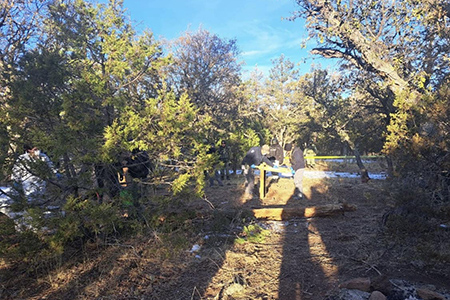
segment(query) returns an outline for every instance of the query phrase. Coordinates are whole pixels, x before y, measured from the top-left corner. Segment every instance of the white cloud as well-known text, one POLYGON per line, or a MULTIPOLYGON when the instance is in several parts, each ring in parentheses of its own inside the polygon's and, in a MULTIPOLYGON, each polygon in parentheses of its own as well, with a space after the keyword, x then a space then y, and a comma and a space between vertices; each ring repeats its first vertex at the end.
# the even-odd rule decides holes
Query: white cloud
POLYGON ((264 52, 257 50, 250 50, 252 51, 248 51, 242 52, 242 54, 241 55, 245 57, 246 56, 257 56, 262 54, 264 52))

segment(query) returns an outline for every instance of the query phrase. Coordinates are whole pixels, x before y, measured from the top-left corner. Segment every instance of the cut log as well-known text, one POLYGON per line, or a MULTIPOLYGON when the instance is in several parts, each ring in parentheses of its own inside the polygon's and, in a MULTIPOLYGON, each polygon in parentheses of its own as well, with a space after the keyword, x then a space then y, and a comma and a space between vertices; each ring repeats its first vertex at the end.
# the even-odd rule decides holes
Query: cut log
POLYGON ((356 211, 356 206, 344 203, 342 204, 333 204, 317 206, 303 208, 301 207, 277 208, 262 208, 252 209, 251 211, 257 219, 276 220, 285 220, 297 217, 323 217, 336 215, 344 213, 346 211, 356 211))

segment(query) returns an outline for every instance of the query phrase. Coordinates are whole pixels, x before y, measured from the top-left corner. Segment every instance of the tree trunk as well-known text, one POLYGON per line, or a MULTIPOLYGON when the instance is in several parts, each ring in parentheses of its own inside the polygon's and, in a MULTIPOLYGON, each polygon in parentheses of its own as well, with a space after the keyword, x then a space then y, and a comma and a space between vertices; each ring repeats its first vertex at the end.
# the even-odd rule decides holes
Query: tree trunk
POLYGON ((362 161, 358 148, 355 145, 353 152, 355 156, 356 161, 359 168, 361 170, 365 169, 365 167, 362 161))
POLYGON ((394 174, 394 168, 392 160, 390 156, 386 156, 387 168, 388 168, 387 173, 388 171, 388 176, 389 178, 393 178, 394 174))
POLYGON ((352 150, 354 154, 355 156, 356 162, 360 171, 361 175, 361 181, 364 183, 368 182, 370 179, 369 174, 368 176, 368 171, 364 165, 362 161, 361 156, 359 152, 358 148, 356 145, 352 148, 349 142, 347 141, 345 141, 345 142, 350 150, 352 150))
POLYGON ((386 45, 365 35, 353 25, 354 20, 349 21, 343 18, 333 7, 329 2, 323 2, 318 5, 316 1, 310 0, 304 1, 310 5, 315 6, 322 16, 328 22, 328 29, 332 29, 335 34, 342 40, 347 41, 356 50, 360 53, 360 56, 350 55, 351 51, 342 51, 338 49, 326 48, 315 48, 310 52, 314 54, 319 54, 327 58, 342 58, 351 62, 359 68, 371 71, 377 74, 387 82, 392 92, 397 96, 401 95, 406 91, 410 90, 413 94, 407 100, 408 103, 416 103, 418 93, 411 87, 405 79, 400 76, 396 67, 390 62, 385 59, 383 54, 388 52, 386 45))

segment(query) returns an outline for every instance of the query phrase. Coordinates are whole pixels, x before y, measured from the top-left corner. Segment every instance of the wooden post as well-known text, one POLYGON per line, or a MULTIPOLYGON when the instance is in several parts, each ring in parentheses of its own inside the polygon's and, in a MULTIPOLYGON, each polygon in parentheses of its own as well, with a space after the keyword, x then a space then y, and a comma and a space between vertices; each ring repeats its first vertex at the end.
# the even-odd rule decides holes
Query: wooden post
POLYGON ((266 171, 263 166, 261 169, 260 167, 260 188, 259 190, 260 194, 260 198, 261 200, 264 199, 266 190, 266 171))
POLYGON ((266 172, 269 171, 280 173, 290 173, 291 169, 285 166, 276 168, 275 167, 271 167, 265 163, 263 163, 256 167, 260 170, 260 189, 259 187, 260 194, 260 198, 261 200, 265 198, 266 192, 266 172))

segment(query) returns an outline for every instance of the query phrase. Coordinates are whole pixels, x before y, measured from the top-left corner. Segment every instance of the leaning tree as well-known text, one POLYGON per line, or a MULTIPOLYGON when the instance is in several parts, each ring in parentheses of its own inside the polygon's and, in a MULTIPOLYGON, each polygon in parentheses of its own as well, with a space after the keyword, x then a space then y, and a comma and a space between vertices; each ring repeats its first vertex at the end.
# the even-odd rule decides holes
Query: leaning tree
MULTIPOLYGON (((297 0, 298 10, 292 17, 292 21, 301 16, 306 19, 311 39, 315 38, 319 45, 311 51, 326 58, 337 58, 342 60, 347 70, 355 70, 369 75, 361 77, 372 80, 372 85, 366 84, 367 91, 377 98, 380 104, 387 112, 389 123, 386 127, 387 134, 384 151, 396 158, 397 166, 401 169, 407 160, 426 159, 419 151, 411 152, 411 148, 421 148, 419 144, 431 144, 434 136, 448 136, 448 132, 442 131, 442 122, 434 121, 429 110, 430 101, 436 103, 441 102, 438 91, 447 82, 450 71, 448 60, 450 34, 448 27, 450 6, 444 1, 431 0, 423 1, 410 0, 406 1, 314 0, 297 0)), ((444 146, 434 151, 438 158, 433 161, 438 170, 443 168, 438 161, 445 157, 449 150, 444 146)))

